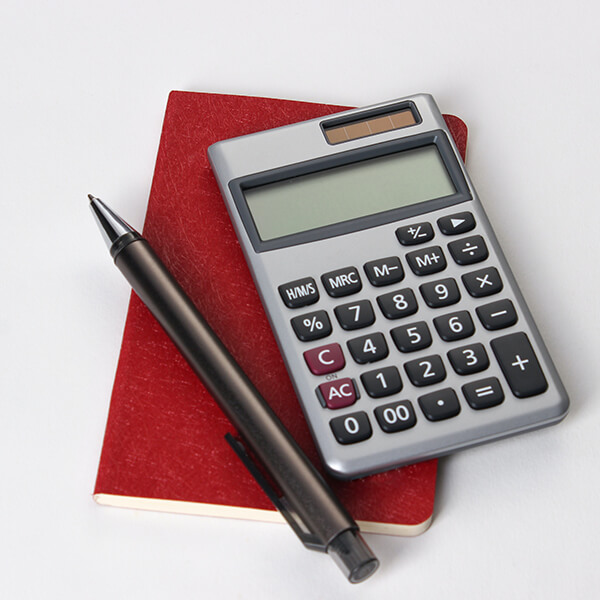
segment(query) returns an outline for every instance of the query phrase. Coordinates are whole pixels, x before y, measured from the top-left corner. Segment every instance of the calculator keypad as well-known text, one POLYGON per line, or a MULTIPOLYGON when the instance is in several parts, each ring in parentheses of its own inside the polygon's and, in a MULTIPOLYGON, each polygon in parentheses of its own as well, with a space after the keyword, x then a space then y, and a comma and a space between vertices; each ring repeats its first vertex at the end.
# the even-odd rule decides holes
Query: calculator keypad
POLYGON ((332 434, 339 444, 345 445, 363 442, 373 437, 373 425, 385 434, 398 435, 419 426, 419 418, 432 422, 460 419, 462 406, 469 411, 486 411, 505 402, 504 384, 518 399, 543 393, 549 386, 525 332, 507 332, 484 341, 477 338, 477 332, 505 330, 520 322, 512 299, 505 297, 487 302, 487 297, 501 292, 505 286, 497 267, 489 263, 490 253, 486 239, 475 231, 476 223, 471 212, 459 212, 437 219, 440 245, 426 246, 437 234, 430 222, 415 222, 395 229, 396 240, 407 249, 398 254, 374 259, 362 264, 364 287, 358 265, 349 265, 312 277, 295 280, 279 287, 282 300, 291 309, 319 302, 319 293, 315 279, 320 279, 327 296, 335 300, 333 307, 290 316, 290 321, 297 338, 308 344, 339 332, 345 332, 345 345, 333 343, 308 348, 303 354, 309 371, 328 380, 315 383, 316 397, 326 411, 331 411, 329 423, 332 434), (355 379, 339 373, 347 366, 346 358, 360 369, 355 379), (435 275, 448 268, 446 252, 454 266, 446 277, 435 275), (384 293, 379 288, 400 283, 404 284, 384 293), (355 294, 357 298, 349 303, 336 300, 355 294), (364 335, 352 336, 352 331, 367 329, 364 335), (485 263, 477 269, 469 266, 477 263, 485 263), (345 412, 350 406, 362 409, 345 412), (506 385, 497 375, 504 374, 506 385), (425 245, 413 250, 409 246, 425 245), (361 400, 361 387, 366 395, 361 400))

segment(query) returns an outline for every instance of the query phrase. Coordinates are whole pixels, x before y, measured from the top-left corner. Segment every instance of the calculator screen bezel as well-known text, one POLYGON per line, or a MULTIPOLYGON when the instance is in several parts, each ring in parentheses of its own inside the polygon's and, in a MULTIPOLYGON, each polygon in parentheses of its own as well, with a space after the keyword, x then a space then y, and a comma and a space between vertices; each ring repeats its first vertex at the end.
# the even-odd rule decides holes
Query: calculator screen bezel
POLYGON ((273 250, 339 236, 437 210, 472 199, 464 174, 446 134, 441 129, 342 152, 234 179, 229 182, 229 188, 243 224, 254 249, 258 253, 273 250), (264 241, 260 237, 243 192, 251 188, 366 160, 434 144, 436 146, 456 190, 455 194, 348 220, 264 241))

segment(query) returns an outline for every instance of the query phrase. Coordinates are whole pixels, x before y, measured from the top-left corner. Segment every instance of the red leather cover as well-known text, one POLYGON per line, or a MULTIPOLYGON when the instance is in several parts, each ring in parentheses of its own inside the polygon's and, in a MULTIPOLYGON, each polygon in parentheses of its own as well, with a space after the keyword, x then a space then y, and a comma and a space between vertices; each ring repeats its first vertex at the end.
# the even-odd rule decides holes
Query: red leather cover
MULTIPOLYGON (((318 465, 317 454, 207 160, 206 147, 219 140, 337 112, 345 107, 263 98, 172 91, 168 102, 143 233, 309 457, 318 465)), ((176 500, 274 510, 273 506, 223 438, 233 428, 141 301, 132 293, 94 493, 176 500)), ((421 524, 432 516, 437 461, 427 462, 349 482, 329 481, 356 520, 409 525, 421 524)), ((445 117, 464 156, 467 128, 457 117, 445 117)))

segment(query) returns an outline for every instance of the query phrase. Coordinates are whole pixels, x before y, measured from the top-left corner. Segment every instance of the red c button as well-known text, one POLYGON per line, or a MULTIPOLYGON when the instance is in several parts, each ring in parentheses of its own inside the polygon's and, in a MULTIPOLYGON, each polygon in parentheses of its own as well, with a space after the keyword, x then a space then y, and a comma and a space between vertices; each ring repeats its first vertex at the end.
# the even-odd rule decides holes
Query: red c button
POLYGON ((311 372, 316 375, 321 375, 337 371, 341 369, 345 366, 345 361, 342 350, 339 344, 333 343, 306 351, 304 355, 305 360, 311 372))

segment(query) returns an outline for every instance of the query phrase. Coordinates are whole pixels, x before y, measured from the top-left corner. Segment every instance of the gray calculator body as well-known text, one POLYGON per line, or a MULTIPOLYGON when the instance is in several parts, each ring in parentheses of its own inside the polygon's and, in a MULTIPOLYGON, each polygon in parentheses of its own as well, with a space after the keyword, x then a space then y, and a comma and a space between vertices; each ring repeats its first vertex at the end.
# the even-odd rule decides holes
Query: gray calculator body
POLYGON ((209 147, 209 158, 243 250, 324 465, 334 477, 352 478, 443 455, 460 449, 558 422, 568 413, 568 397, 503 254, 440 111, 430 95, 422 94, 220 142, 209 147))

